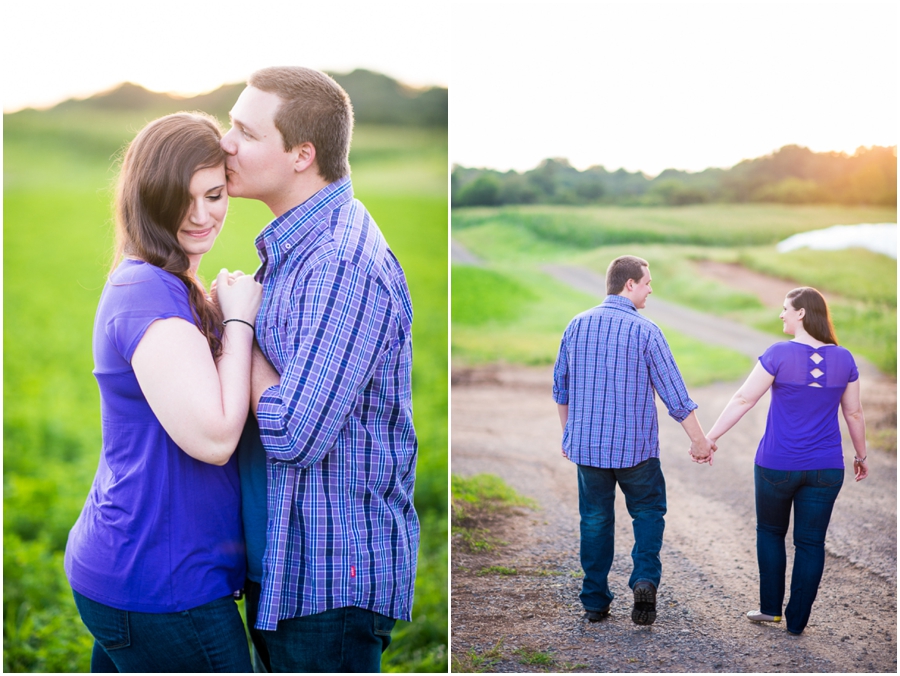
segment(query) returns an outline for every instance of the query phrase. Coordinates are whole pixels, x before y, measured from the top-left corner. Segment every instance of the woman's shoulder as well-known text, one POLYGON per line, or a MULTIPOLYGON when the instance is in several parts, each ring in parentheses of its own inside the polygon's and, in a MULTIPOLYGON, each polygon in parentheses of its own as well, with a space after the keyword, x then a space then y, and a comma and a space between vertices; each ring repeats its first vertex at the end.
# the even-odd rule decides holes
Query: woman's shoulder
POLYGON ((843 362, 855 365, 855 359, 852 353, 845 347, 837 345, 828 345, 830 355, 836 355, 843 362))
POLYGON ((773 344, 765 351, 763 356, 779 356, 793 352, 799 344, 792 341, 780 341, 773 344))
POLYGON ((121 310, 132 312, 143 310, 156 313, 168 307, 176 314, 191 316, 189 305, 189 293, 185 284, 175 275, 144 261, 133 259, 124 259, 110 275, 104 295, 107 304, 111 304, 121 310))
POLYGON ((138 295, 158 293, 163 289, 175 294, 176 297, 188 297, 187 287, 178 277, 171 273, 147 262, 135 259, 124 259, 109 277, 109 284, 125 293, 132 295, 138 295))

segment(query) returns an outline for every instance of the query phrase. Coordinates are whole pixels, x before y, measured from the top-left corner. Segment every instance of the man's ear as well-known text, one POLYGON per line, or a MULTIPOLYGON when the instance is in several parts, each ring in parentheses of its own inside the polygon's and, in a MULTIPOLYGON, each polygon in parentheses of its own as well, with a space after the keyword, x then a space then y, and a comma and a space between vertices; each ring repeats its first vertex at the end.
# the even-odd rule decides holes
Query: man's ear
POLYGON ((292 151, 295 154, 294 167, 295 172, 300 173, 306 170, 315 163, 316 157, 316 150, 314 145, 310 142, 304 142, 294 147, 292 151))

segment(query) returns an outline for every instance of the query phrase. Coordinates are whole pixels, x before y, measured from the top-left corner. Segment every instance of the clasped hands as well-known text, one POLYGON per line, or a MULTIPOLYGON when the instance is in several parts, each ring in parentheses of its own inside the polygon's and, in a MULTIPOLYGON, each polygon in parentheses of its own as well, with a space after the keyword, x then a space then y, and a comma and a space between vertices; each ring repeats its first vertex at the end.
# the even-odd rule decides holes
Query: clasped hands
POLYGON ((716 443, 707 437, 704 437, 702 443, 692 442, 689 451, 692 461, 699 464, 707 463, 711 466, 713 463, 713 457, 714 453, 717 449, 716 443))

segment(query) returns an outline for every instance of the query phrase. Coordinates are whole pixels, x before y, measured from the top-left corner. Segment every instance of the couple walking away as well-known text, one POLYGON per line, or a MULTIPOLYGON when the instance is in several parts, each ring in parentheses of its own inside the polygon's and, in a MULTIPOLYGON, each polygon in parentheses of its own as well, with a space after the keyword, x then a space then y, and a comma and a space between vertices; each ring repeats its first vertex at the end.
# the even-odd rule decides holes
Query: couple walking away
POLYGON ((95 639, 91 670, 109 672, 378 671, 396 619, 410 620, 419 533, 413 498, 417 446, 411 411, 411 302, 403 271, 365 207, 353 197, 348 159, 353 123, 352 105, 343 89, 324 72, 286 66, 256 71, 231 111, 231 129, 223 136, 215 120, 197 112, 172 114, 148 124, 130 144, 121 167, 116 197, 116 256, 94 320, 93 351, 101 398, 103 444, 97 473, 82 512, 69 537, 64 564, 81 617, 95 639), (260 200, 276 215, 255 240, 261 264, 254 276, 222 270, 207 293, 196 274, 203 255, 211 249, 223 225, 229 196, 260 200), (244 593, 253 650, 252 659, 236 600, 244 593))
POLYGON ((856 454, 853 462, 856 481, 867 478, 865 426, 859 395, 859 375, 852 355, 838 344, 825 300, 817 290, 805 286, 788 292, 780 318, 792 340, 769 347, 705 436, 677 366, 660 328, 639 314, 652 291, 649 262, 633 255, 613 259, 606 272, 607 296, 602 304, 575 317, 564 332, 554 371, 553 393, 563 430, 562 454, 578 466, 581 554, 584 579, 580 597, 589 622, 599 622, 609 615, 614 596, 607 582, 613 559, 615 485, 620 485, 633 523, 632 621, 647 626, 656 620, 656 596, 662 569, 660 557, 666 509, 665 484, 659 461, 658 425, 653 390, 690 437, 690 455, 695 462, 712 464, 718 441, 771 388, 772 392, 766 427, 755 458, 757 553, 760 576, 760 606, 746 614, 752 622, 780 622, 784 614, 788 633, 799 636, 807 625, 824 568, 824 542, 832 510, 845 475, 837 408, 841 407, 856 454), (783 611, 786 564, 785 539, 793 507, 795 558, 788 603, 783 611))

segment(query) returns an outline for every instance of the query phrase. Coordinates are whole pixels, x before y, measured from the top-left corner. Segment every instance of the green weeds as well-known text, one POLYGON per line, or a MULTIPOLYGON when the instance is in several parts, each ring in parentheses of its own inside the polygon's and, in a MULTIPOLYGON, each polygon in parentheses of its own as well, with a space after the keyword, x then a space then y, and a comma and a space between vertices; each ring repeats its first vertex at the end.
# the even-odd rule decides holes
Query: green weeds
POLYGON ((476 573, 477 576, 492 575, 513 576, 518 574, 516 568, 512 568, 498 565, 493 565, 484 567, 476 573))
POLYGON ((454 525, 453 530, 453 534, 459 537, 469 550, 474 553, 481 552, 490 552, 494 550, 499 546, 503 546, 509 543, 493 537, 488 529, 484 528, 469 528, 462 526, 454 525))
POLYGON ((480 474, 469 477, 452 474, 451 479, 451 490, 453 510, 456 518, 460 520, 472 517, 477 511, 494 511, 503 510, 513 507, 525 507, 536 508, 536 503, 531 499, 521 495, 508 485, 499 476, 488 474, 480 474))
POLYGON ((521 664, 532 666, 549 666, 554 663, 554 659, 549 652, 544 652, 523 647, 513 651, 513 654, 518 656, 521 664))
POLYGON ((470 649, 463 654, 461 658, 453 657, 451 665, 452 672, 457 673, 482 673, 488 670, 499 662, 503 657, 503 639, 501 638, 494 646, 480 653, 474 649, 470 649))

